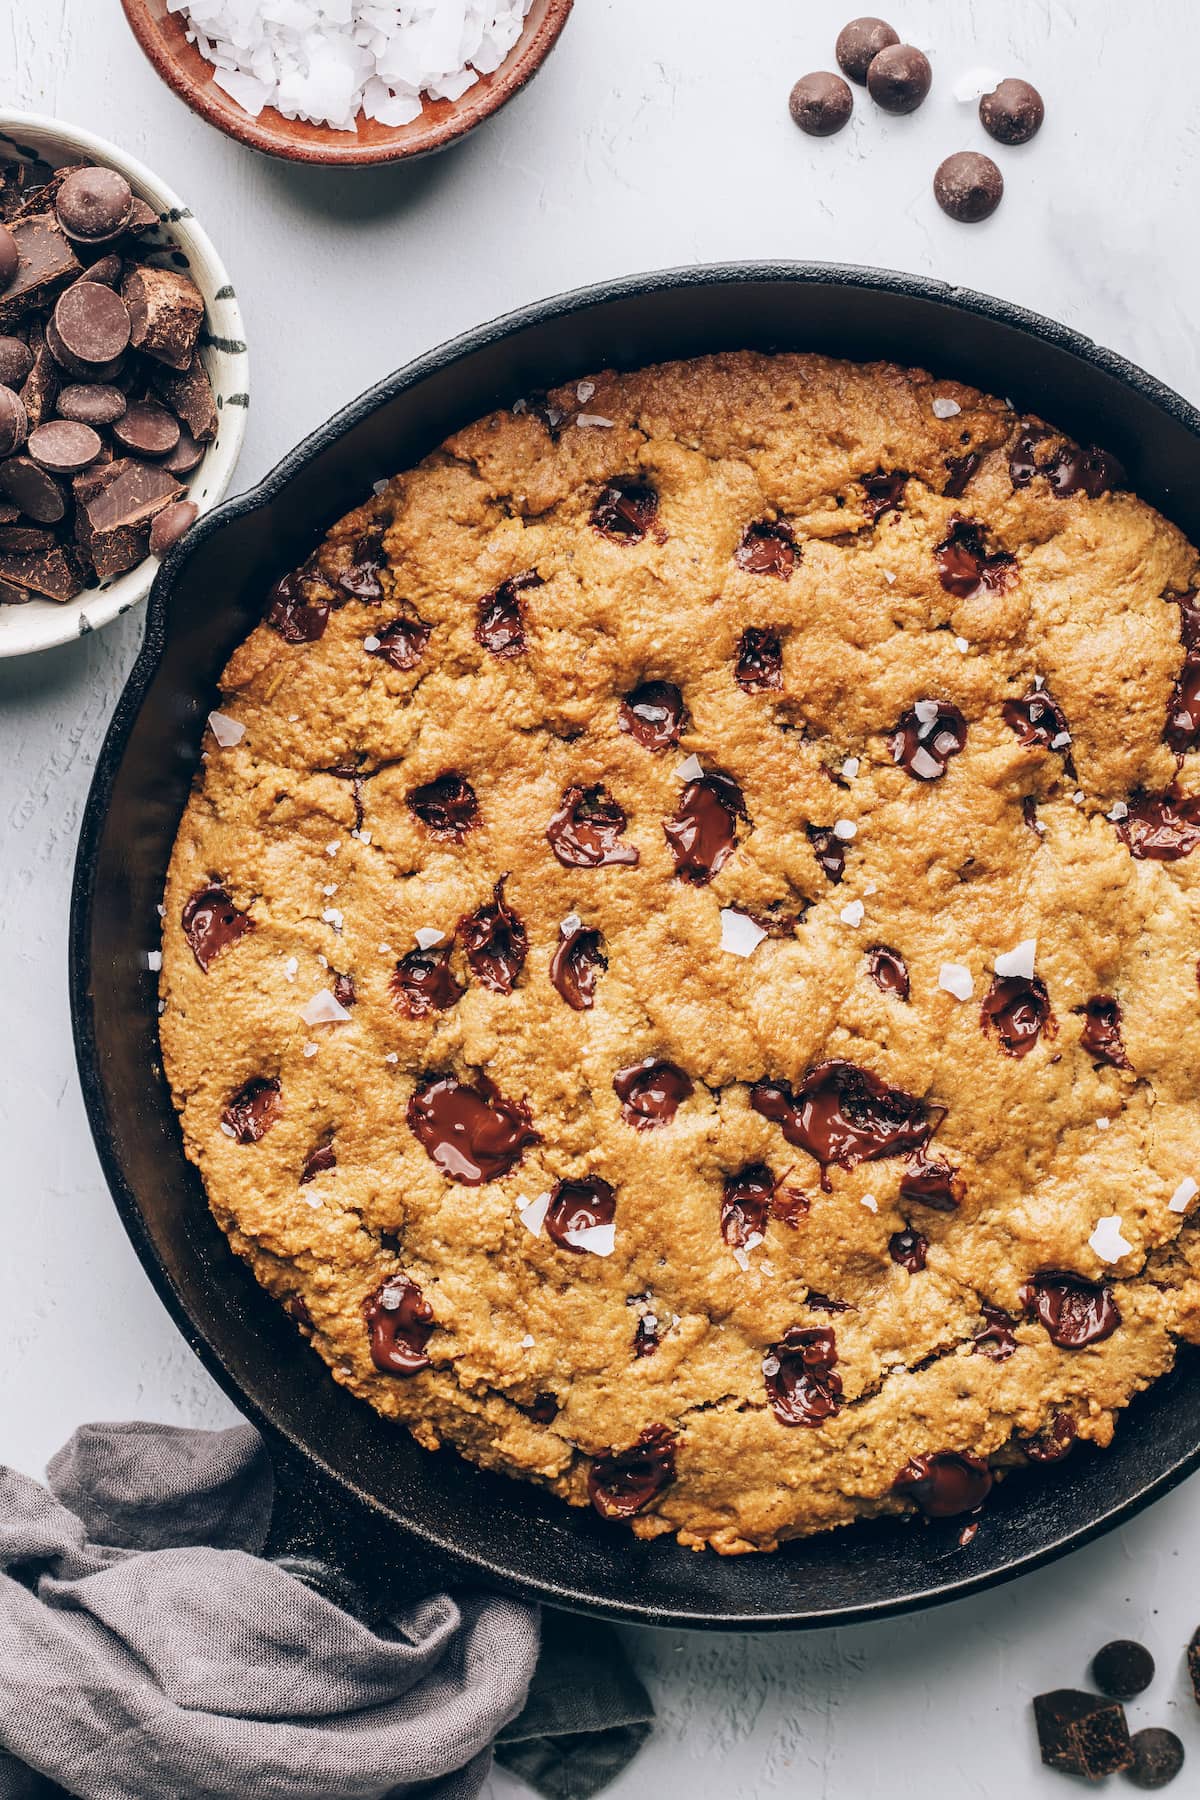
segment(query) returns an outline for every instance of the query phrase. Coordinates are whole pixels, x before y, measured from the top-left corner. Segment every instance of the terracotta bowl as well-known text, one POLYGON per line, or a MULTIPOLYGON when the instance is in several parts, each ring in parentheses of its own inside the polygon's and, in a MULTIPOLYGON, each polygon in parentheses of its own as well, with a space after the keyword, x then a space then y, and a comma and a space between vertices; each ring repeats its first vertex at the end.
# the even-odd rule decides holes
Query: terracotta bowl
POLYGON ((123 9, 140 46, 161 77, 190 107, 210 123, 242 143, 271 155, 298 162, 344 166, 378 164, 429 154, 463 136, 505 104, 534 75, 556 43, 575 0, 533 0, 520 38, 502 65, 493 74, 481 77, 458 101, 426 101, 420 118, 397 128, 361 118, 354 134, 288 119, 271 107, 252 118, 215 84, 213 67, 187 39, 184 15, 168 11, 167 0, 122 0, 123 9))

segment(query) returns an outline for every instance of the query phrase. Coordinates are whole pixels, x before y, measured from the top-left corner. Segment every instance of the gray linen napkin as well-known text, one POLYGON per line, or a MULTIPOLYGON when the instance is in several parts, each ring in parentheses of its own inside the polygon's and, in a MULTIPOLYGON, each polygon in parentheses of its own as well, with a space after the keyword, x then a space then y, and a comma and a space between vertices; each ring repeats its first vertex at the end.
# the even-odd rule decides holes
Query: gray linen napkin
POLYGON ((28 1800, 62 1791, 94 1800, 379 1800, 419 1792, 424 1800, 473 1800, 486 1776, 497 1731, 507 1728, 503 1759, 553 1800, 586 1800, 637 1753, 653 1710, 608 1628, 573 1619, 568 1633, 552 1627, 538 1675, 538 1610, 494 1593, 426 1595, 373 1630, 264 1557, 274 1486, 264 1445, 249 1425, 210 1433, 139 1424, 84 1426, 49 1464, 48 1488, 0 1467, 0 1800, 28 1800))

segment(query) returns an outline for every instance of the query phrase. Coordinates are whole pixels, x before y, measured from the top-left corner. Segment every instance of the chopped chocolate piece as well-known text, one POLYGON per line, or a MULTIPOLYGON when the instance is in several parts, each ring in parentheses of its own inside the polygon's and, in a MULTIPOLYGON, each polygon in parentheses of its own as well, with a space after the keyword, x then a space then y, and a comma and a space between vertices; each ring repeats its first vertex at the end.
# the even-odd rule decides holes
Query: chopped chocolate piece
POLYGON ((524 608, 520 596, 523 591, 541 585, 541 578, 533 569, 508 579, 479 601, 475 635, 479 644, 497 658, 508 659, 522 655, 527 648, 524 624, 524 608))
POLYGON ((648 1060, 617 1070, 612 1085, 621 1105, 622 1119, 637 1130, 645 1130, 665 1126, 673 1120, 679 1107, 693 1093, 693 1082, 686 1072, 671 1062, 648 1060))
POLYGON ((829 880, 835 884, 840 883, 844 874, 846 858, 846 843, 829 827, 818 826, 811 823, 806 825, 806 834, 813 847, 815 860, 829 880))
POLYGON ((839 66, 848 78, 860 85, 865 85, 870 64, 883 49, 899 44, 899 36, 890 24, 876 17, 866 16, 851 21, 841 30, 836 41, 835 54, 839 66))
POLYGON ((550 978, 562 998, 576 1011, 590 1010, 593 1005, 599 972, 608 968, 607 958, 603 955, 601 933, 581 924, 562 934, 551 959, 550 978))
POLYGON ((376 647, 368 650, 367 654, 378 657, 400 672, 408 672, 420 663, 431 634, 431 627, 415 614, 400 616, 375 633, 376 647))
POLYGON ((923 1205, 934 1211, 945 1212, 956 1210, 965 1194, 965 1183, 957 1171, 947 1163, 929 1159, 922 1148, 912 1155, 907 1163, 899 1183, 899 1198, 923 1205))
POLYGON ((409 808, 434 836, 448 841, 461 842, 469 829, 479 825, 480 815, 476 795, 470 783, 457 772, 447 772, 427 783, 410 790, 406 800, 409 808))
POLYGON ((1114 997, 1106 995, 1095 995, 1084 1006, 1075 1010, 1084 1016, 1084 1024, 1080 1041, 1082 1047, 1097 1064, 1123 1069, 1130 1067, 1123 1043, 1121 1031, 1121 1009, 1114 997))
POLYGON ((206 443, 216 436, 218 425, 218 414, 210 382, 202 361, 198 355, 194 355, 181 373, 162 366, 151 370, 152 385, 159 396, 176 415, 198 443, 206 443))
POLYGON ((398 961, 388 988, 398 1011, 410 1019, 422 1019, 452 1007, 466 990, 457 980, 450 967, 450 945, 441 948, 415 949, 398 961))
POLYGON ((165 506, 180 496, 182 489, 169 473, 149 463, 120 459, 76 484, 76 530, 80 547, 101 580, 138 564, 147 554, 150 521, 165 506))
POLYGON ((832 1163, 849 1170, 864 1161, 912 1153, 926 1142, 930 1129, 924 1105, 918 1098, 889 1086, 872 1073, 843 1060, 831 1060, 813 1069, 793 1093, 786 1084, 762 1080, 751 1086, 750 1099, 752 1109, 781 1126, 786 1141, 810 1153, 821 1165, 823 1185, 828 1185, 827 1169, 832 1163))
POLYGON ((684 786, 674 818, 664 823, 663 829, 674 858, 678 877, 693 885, 704 885, 711 881, 737 847, 736 821, 747 817, 742 789, 732 777, 722 770, 711 770, 684 786))
POLYGON ((383 525, 379 524, 363 533, 350 552, 350 559, 336 574, 336 587, 342 595, 361 600, 369 604, 381 601, 384 597, 380 574, 386 560, 383 545, 383 525))
POLYGON ((43 424, 31 433, 28 442, 28 454, 39 465, 54 474, 73 475, 83 470, 99 456, 102 446, 101 439, 95 430, 87 424, 59 419, 43 424))
POLYGON ((639 542, 656 526, 659 504, 658 492, 645 481, 629 478, 610 483, 601 492, 591 513, 591 523, 597 532, 613 541, 627 545, 639 542))
POLYGON ((28 430, 28 419, 25 406, 20 396, 8 386, 0 386, 0 457, 7 457, 19 450, 26 441, 28 430))
POLYGON ((906 963, 900 953, 878 944, 867 951, 869 973, 882 993, 894 995, 903 1001, 910 998, 910 978, 906 963))
POLYGON ((458 929, 462 937, 469 967, 486 987, 500 994, 511 993, 523 968, 527 956, 528 935, 524 923, 505 899, 504 888, 508 876, 501 876, 494 886, 492 901, 461 920, 458 929))
MULTIPOLYGON (((1160 796, 1137 795, 1129 806, 1127 814, 1117 825, 1118 835, 1135 858, 1174 862, 1190 855, 1200 843, 1200 795, 1186 795, 1174 790, 1160 796)), ((2 481, 4 464, 0 469, 0 485, 2 481)))
POLYGON ((969 1452, 944 1451, 913 1456, 893 1482, 893 1491, 912 1501, 927 1518, 944 1518, 977 1511, 991 1490, 993 1479, 987 1463, 969 1452))
POLYGON ((154 401, 140 401, 128 405, 126 411, 113 425, 113 434, 119 443, 133 454, 153 458, 158 458, 169 454, 179 443, 180 429, 178 421, 165 407, 154 401))
POLYGON ((119 235, 128 225, 133 206, 133 196, 128 181, 117 170, 101 167, 86 167, 72 171, 60 185, 55 200, 55 207, 60 225, 71 238, 89 245, 99 245, 119 235))
POLYGON ((298 1294, 292 1294, 283 1301, 283 1311, 301 1328, 302 1332, 311 1332, 314 1328, 314 1323, 306 1303, 302 1296, 298 1294))
POLYGON ((299 1179, 300 1186, 308 1184, 320 1174, 329 1172, 337 1166, 336 1150, 332 1139, 327 1139, 314 1147, 306 1158, 299 1179))
POLYGON ((222 1128, 241 1145, 257 1143, 281 1116, 283 1110, 279 1080, 271 1078, 253 1078, 232 1096, 222 1115, 222 1128))
POLYGON ((21 555, 39 554, 54 548, 57 540, 52 532, 41 528, 7 524, 0 527, 0 551, 21 555))
POLYGON ((179 439, 176 446, 162 461, 162 466, 177 476, 186 476, 198 467, 205 453, 204 447, 197 443, 185 426, 181 425, 179 439))
POLYGON ((1039 457, 1037 448, 1053 436, 1048 430, 1024 420, 1009 452, 1009 473, 1014 488, 1027 487, 1038 473, 1047 479, 1054 493, 1060 497, 1068 497, 1081 492, 1094 499, 1113 487, 1123 485, 1126 478, 1124 469, 1117 459, 1095 445, 1085 449, 1069 440, 1063 440, 1048 455, 1039 457))
POLYGON ((75 361, 88 367, 109 364, 122 355, 130 342, 130 316, 124 301, 112 290, 98 283, 78 282, 66 290, 59 298, 54 309, 53 324, 57 339, 75 361))
POLYGON ((171 502, 157 514, 151 525, 149 537, 149 551, 152 556, 161 558, 185 535, 200 514, 196 503, 186 500, 171 502))
POLYGON ((961 711, 950 703, 939 701, 920 701, 902 714, 889 740, 892 760, 914 778, 926 782, 937 780, 945 775, 948 761, 964 749, 967 737, 967 723, 961 711))
POLYGON ((764 1164, 750 1164, 734 1174, 725 1176, 721 1213, 721 1236, 733 1248, 745 1248, 752 1238, 757 1242, 763 1237, 770 1217, 776 1184, 771 1170, 764 1164))
POLYGON ((926 98, 932 83, 932 71, 926 56, 913 46, 896 43, 883 47, 868 64, 866 82, 871 98, 887 113, 903 115, 916 110, 926 98))
POLYGON ((828 1327, 803 1328, 792 1326, 779 1343, 772 1345, 763 1362, 764 1386, 775 1417, 782 1425, 818 1427, 839 1411, 842 1403, 843 1384, 834 1367, 838 1360, 834 1330, 828 1327))
POLYGON ((1121 1323, 1121 1314, 1109 1286, 1089 1280, 1073 1272, 1049 1269, 1040 1271, 1020 1289, 1019 1298, 1026 1311, 1043 1325, 1054 1343, 1060 1347, 1074 1350, 1108 1339, 1121 1323))
POLYGON ((1155 1661, 1149 1650, 1136 1641, 1119 1639, 1107 1643, 1094 1655, 1090 1671, 1093 1682, 1100 1692, 1108 1697, 1124 1700, 1132 1699, 1150 1686, 1155 1674, 1155 1661))
POLYGON ((6 225, 0 224, 0 292, 7 289, 16 277, 20 262, 20 254, 16 239, 6 225))
POLYGON ((407 1107, 407 1123, 429 1156, 447 1178, 472 1187, 500 1178, 519 1164, 527 1147, 541 1141, 526 1105, 506 1099, 488 1077, 480 1075, 474 1088, 449 1074, 425 1078, 414 1090, 407 1107))
POLYGON ((880 472, 862 478, 864 494, 863 507, 873 524, 887 511, 899 508, 909 476, 906 471, 880 472))
POLYGON ((1179 755, 1200 747, 1200 653, 1191 649, 1174 684, 1168 707, 1164 741, 1179 755))
POLYGON ((135 196, 126 229, 127 234, 136 238, 160 223, 160 216, 149 203, 135 196))
POLYGON ((615 1192, 610 1184, 597 1175, 583 1178, 561 1180, 553 1189, 545 1220, 546 1232, 559 1247, 577 1254, 586 1254, 586 1247, 570 1241, 572 1235, 612 1223, 615 1216, 615 1192))
POLYGON ((639 861, 639 850, 634 846, 620 841, 626 828, 626 814, 606 788, 599 785, 586 789, 573 785, 564 791, 561 803, 546 829, 545 835, 558 861, 566 867, 593 868, 610 865, 635 866, 639 861))
POLYGON ((1126 1772, 1130 1784, 1143 1790, 1156 1790, 1166 1786, 1176 1777, 1182 1768, 1185 1757, 1184 1747, 1178 1735, 1166 1728, 1146 1727, 1134 1733, 1131 1739, 1133 1760, 1126 1772))
POLYGON ((27 343, 20 338, 12 336, 0 336, 0 384, 19 390, 33 368, 34 354, 27 343))
POLYGON ((988 552, 985 544, 983 527, 976 522, 959 517, 952 520, 949 534, 934 550, 942 587, 959 598, 971 596, 980 587, 997 592, 1009 588, 1017 578, 1017 558, 1005 551, 988 552))
POLYGON ((984 1032, 995 1036, 1004 1052, 1013 1057, 1024 1057, 1033 1049, 1043 1031, 1049 1037, 1055 1035, 1056 1028, 1045 985, 1037 976, 1031 978, 1017 977, 995 978, 981 1006, 981 1024, 984 1032))
POLYGON ((419 1286, 405 1275, 397 1274, 386 1279, 364 1305, 372 1361, 377 1369, 386 1374, 406 1377, 414 1375, 431 1366, 425 1348, 434 1328, 434 1315, 419 1286))
POLYGON ((618 712, 619 729, 633 736, 644 748, 657 752, 670 748, 677 742, 682 731, 685 715, 682 694, 676 685, 660 681, 647 681, 624 698, 618 712))
POLYGON ((929 1245, 928 1241, 922 1234, 909 1226, 890 1236, 888 1247, 891 1259, 910 1273, 916 1273, 925 1269, 929 1245))
POLYGON ((28 457, 19 455, 0 463, 0 490, 28 517, 42 524, 53 524, 64 518, 66 502, 61 485, 28 457))
POLYGON ((80 264, 69 242, 56 221, 48 214, 36 214, 12 224, 11 229, 20 253, 20 265, 14 279, 0 298, 0 327, 7 327, 49 302, 62 287, 80 273, 80 264))
POLYGON ((1006 1361, 1019 1347, 1013 1331, 1016 1321, 1001 1309, 983 1303, 981 1309, 985 1325, 973 1337, 973 1353, 987 1356, 991 1360, 999 1362, 1006 1361))
POLYGON ((740 641, 735 669, 735 678, 738 685, 748 692, 782 688, 782 647, 779 633, 773 628, 747 627, 740 641))
POLYGON ((794 123, 809 136, 826 137, 836 134, 849 122, 853 109, 853 97, 850 87, 840 76, 824 71, 809 73, 795 82, 789 97, 789 110, 794 123))
POLYGON ((315 565, 311 561, 281 577, 269 592, 265 622, 289 644, 305 644, 318 641, 326 629, 330 611, 330 601, 322 589, 315 565))
POLYGON ((666 1425, 656 1424, 646 1428, 632 1447, 623 1451, 612 1451, 594 1460, 588 1474, 588 1492, 592 1505, 602 1517, 612 1520, 628 1519, 641 1511, 675 1478, 676 1438, 666 1425))
POLYGON ((774 576, 784 580, 789 580, 801 554, 795 543, 792 528, 783 520, 763 520, 747 526, 734 553, 734 562, 749 573, 774 576))
POLYGON ((185 904, 181 917, 182 930, 199 967, 207 974, 215 958, 255 928, 253 919, 238 909, 225 887, 215 884, 193 894, 185 904))
POLYGON ((81 591, 82 583, 78 572, 62 546, 53 543, 33 554, 0 550, 0 579, 14 583, 31 593, 59 602, 70 601, 81 591))
POLYGON ((1080 1690, 1062 1689, 1035 1696, 1033 1704, 1042 1763, 1063 1772, 1093 1780, 1128 1769, 1133 1761, 1133 1749, 1122 1705, 1080 1690))
POLYGON ((1069 752, 1071 738, 1065 715, 1057 704, 1044 689, 1034 688, 1021 698, 1003 702, 1002 716, 1005 723, 1017 736, 1021 748, 1052 748, 1069 752))
POLYGON ((1044 121, 1044 103, 1038 90, 1022 79, 1009 78, 1000 82, 996 88, 980 98, 978 112, 983 127, 993 139, 1007 146, 1023 145, 1035 136, 1044 121))
POLYGON ((67 386, 58 393, 56 409, 59 418, 92 427, 111 425, 123 415, 127 406, 126 396, 117 388, 100 384, 67 386))
MULTIPOLYGON (((130 269, 123 280, 121 294, 129 313, 132 325, 131 342, 135 348, 178 371, 186 371, 190 368, 205 310, 203 297, 192 279, 178 271, 143 263, 130 269)), ((195 437, 200 435, 188 421, 195 437)))
POLYGON ((59 387, 59 370, 46 342, 44 330, 35 323, 31 326, 29 348, 33 354, 32 365, 21 389, 21 398, 26 410, 30 429, 35 429, 50 416, 59 387))
POLYGON ((982 222, 995 212, 1003 197, 1004 183, 1000 169, 991 158, 978 152, 962 151, 946 157, 935 171, 933 183, 935 197, 942 211, 958 222, 969 223, 982 222))

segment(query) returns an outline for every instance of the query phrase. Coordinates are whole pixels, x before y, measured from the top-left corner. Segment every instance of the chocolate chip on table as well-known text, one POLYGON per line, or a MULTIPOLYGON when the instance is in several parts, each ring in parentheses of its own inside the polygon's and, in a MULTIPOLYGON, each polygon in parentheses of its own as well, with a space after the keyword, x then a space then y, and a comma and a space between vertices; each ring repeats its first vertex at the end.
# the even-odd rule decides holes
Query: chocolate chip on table
POLYGON ((7 226, 0 225, 0 292, 8 288, 16 277, 20 264, 20 254, 17 241, 7 226))
POLYGON ((979 102, 979 118, 984 128, 993 139, 1007 146, 1018 146, 1027 143, 1036 135, 1044 120, 1045 108, 1041 95, 1029 82, 1016 78, 1006 78, 993 91, 982 96, 979 102))
POLYGON ((364 1304, 372 1362, 381 1373, 405 1377, 414 1375, 431 1366, 425 1347, 434 1329, 434 1315, 419 1286, 405 1275, 394 1275, 384 1281, 364 1304))
POLYGON ((992 159, 978 152, 964 151, 951 154, 937 168, 933 181, 935 197, 942 211, 958 222, 968 223, 983 222, 995 212, 1003 197, 1004 183, 1001 171, 992 159))
POLYGON ((133 197, 129 182, 117 171, 99 166, 81 168, 68 175, 58 189, 55 205, 58 221, 68 236, 79 242, 94 246, 109 241, 126 229, 133 207, 133 197))
POLYGON ((836 40, 835 53, 838 65, 849 79, 860 85, 865 85, 870 64, 881 51, 900 43, 899 35, 890 24, 877 17, 865 16, 853 20, 843 27, 836 40))
POLYGON ((28 455, 43 468, 57 475, 74 475, 89 466, 100 454, 102 442, 97 432, 87 424, 60 419, 43 424, 30 434, 27 445, 28 455))
POLYGON ((909 114, 918 108, 929 93, 932 82, 932 70, 925 55, 913 46, 896 43, 882 48, 868 65, 866 82, 870 96, 881 109, 896 115, 909 114))
POLYGON ((620 1069, 613 1077, 613 1088, 621 1104, 621 1114, 624 1122, 640 1131, 665 1126, 673 1120, 680 1105, 691 1096, 694 1084, 685 1071, 671 1062, 648 1060, 620 1069))
POLYGON ((152 557, 160 558, 184 536, 198 516, 199 510, 196 504, 188 500, 179 500, 166 505, 154 518, 151 524, 149 538, 149 550, 152 557))
POLYGON ((61 295, 54 308, 53 319, 55 334, 71 358, 87 366, 107 365, 122 355, 130 341, 130 314, 120 296, 102 284, 80 281, 61 295))
POLYGON ((22 447, 26 440, 28 429, 28 419, 25 406, 20 396, 8 386, 0 386, 0 457, 10 456, 22 447))
POLYGON ((1143 1790, 1157 1790, 1169 1784, 1181 1771, 1185 1757, 1184 1747, 1179 1737, 1169 1729, 1158 1727, 1148 1727, 1135 1732, 1131 1739, 1133 1760, 1126 1772, 1130 1784, 1143 1790))
POLYGON ((180 434, 179 422, 165 407, 154 401, 139 401, 128 405, 125 412, 113 425, 113 437, 131 453, 157 459, 167 455, 178 445, 180 434))
POLYGON ((9 336, 0 336, 0 384, 18 390, 25 381, 33 368, 34 354, 27 343, 20 338, 9 336))
POLYGON ((121 295, 131 319, 131 342, 136 349, 178 371, 187 371, 191 365, 204 315, 203 297, 193 280, 179 272, 149 264, 139 264, 129 269, 122 282, 121 295))
POLYGON ((1155 1662, 1152 1654, 1145 1646, 1133 1640, 1118 1639, 1107 1643, 1093 1656, 1090 1672, 1093 1683, 1101 1693, 1109 1697, 1124 1700, 1132 1699, 1150 1686, 1155 1674, 1155 1662))
POLYGON ((1079 1690, 1062 1689, 1035 1696, 1033 1704, 1042 1763, 1061 1772, 1094 1780, 1129 1769, 1135 1758, 1123 1708, 1118 1702, 1079 1690))
POLYGON ((66 500, 61 485, 27 456, 16 455, 0 464, 0 491, 17 505, 26 516, 42 524, 56 524, 65 516, 66 500))
POLYGON ((846 81, 832 72, 820 71, 802 76, 792 87, 789 98, 789 109, 793 122, 809 136, 826 137, 836 134, 849 122, 853 109, 853 94, 846 81))

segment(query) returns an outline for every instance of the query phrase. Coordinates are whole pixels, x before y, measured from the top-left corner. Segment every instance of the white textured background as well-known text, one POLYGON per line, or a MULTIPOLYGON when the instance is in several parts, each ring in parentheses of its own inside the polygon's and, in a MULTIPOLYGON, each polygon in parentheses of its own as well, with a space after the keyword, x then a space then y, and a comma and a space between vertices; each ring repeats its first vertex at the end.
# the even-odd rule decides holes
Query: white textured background
MULTIPOLYGON (((891 16, 934 60, 935 93, 915 117, 888 121, 863 98, 846 133, 821 143, 801 137, 785 112, 791 80, 825 66, 851 0, 580 0, 557 52, 529 90, 463 146, 405 172, 299 172, 244 152, 186 112, 141 60, 115 0, 0 0, 0 99, 79 122, 124 143, 187 197, 222 249, 246 311, 253 399, 240 485, 248 484, 330 411, 413 354, 504 309, 592 279, 681 262, 781 255, 884 265, 934 274, 1010 297, 1085 330, 1200 401, 1196 319, 1200 121, 1193 94, 1200 18, 1191 1, 907 0, 891 16), (1032 147, 998 153, 1009 187, 1000 213, 984 227, 959 228, 940 217, 928 189, 933 168, 952 149, 988 145, 971 111, 951 99, 953 78, 975 62, 1034 79, 1047 98, 1049 121, 1032 147)), ((1143 1637, 1162 1668, 1135 1721, 1175 1723, 1190 1748, 1192 1793, 1200 1779, 1200 1715, 1186 1692, 1181 1649, 1200 1617, 1195 1481, 1104 1542, 987 1597, 888 1625, 782 1639, 629 1632, 630 1646, 660 1705, 658 1734, 613 1795, 850 1800, 1066 1795, 1062 1778, 1038 1768, 1026 1703, 1034 1690, 1081 1680, 1091 1649, 1118 1632, 1143 1637)), ((217 1425, 234 1415, 170 1326, 124 1238, 98 1172, 77 1092, 65 995, 65 924, 75 835, 95 753, 142 629, 134 616, 62 650, 0 666, 0 1459, 33 1472, 81 1419, 134 1416, 217 1425)), ((497 1796, 518 1791, 496 1775, 497 1796)))

